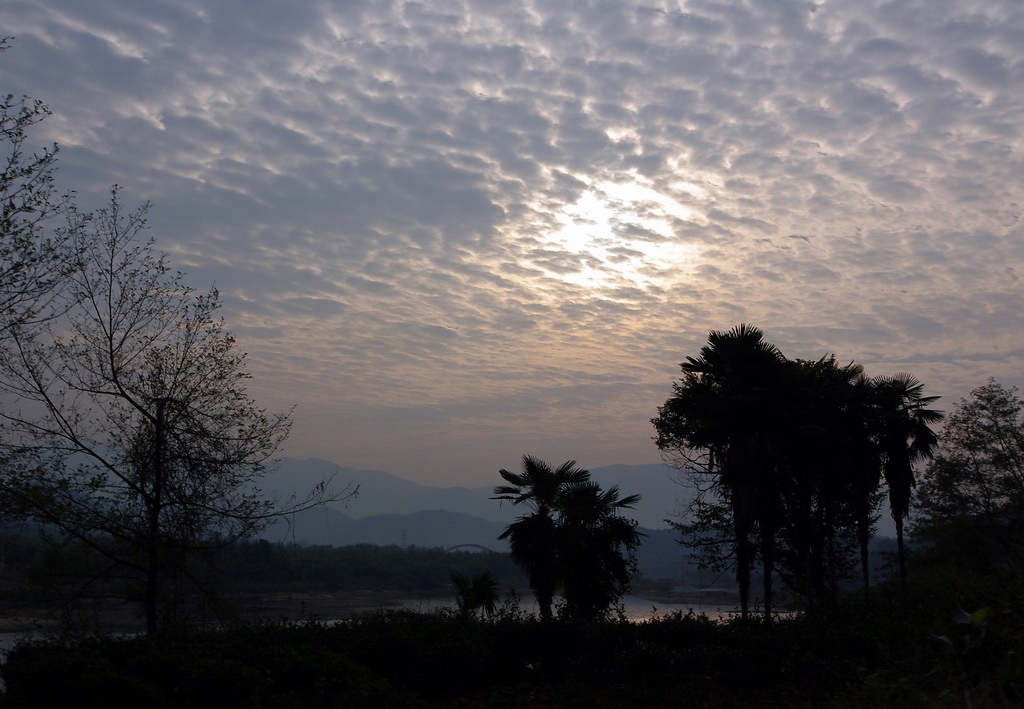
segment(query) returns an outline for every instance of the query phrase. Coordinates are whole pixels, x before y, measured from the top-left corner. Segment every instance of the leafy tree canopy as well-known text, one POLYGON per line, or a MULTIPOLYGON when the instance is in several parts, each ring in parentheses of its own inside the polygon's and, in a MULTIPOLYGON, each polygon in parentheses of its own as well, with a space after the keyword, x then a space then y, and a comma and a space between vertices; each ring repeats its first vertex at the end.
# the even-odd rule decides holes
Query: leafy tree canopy
POLYGON ((1024 570, 1024 404, 1016 387, 1006 387, 991 379, 955 406, 943 429, 936 455, 927 468, 916 494, 917 514, 914 526, 914 537, 937 545, 967 566, 980 570, 1001 568, 1024 570))

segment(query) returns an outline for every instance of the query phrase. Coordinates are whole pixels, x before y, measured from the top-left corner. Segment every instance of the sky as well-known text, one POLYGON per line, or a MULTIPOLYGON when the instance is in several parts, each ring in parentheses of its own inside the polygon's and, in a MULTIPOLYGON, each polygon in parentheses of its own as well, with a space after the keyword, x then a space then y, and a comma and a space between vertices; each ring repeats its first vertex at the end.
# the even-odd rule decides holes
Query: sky
POLYGON ((60 143, 58 186, 76 191, 83 209, 100 208, 113 182, 129 205, 150 201, 150 235, 195 287, 220 289, 226 323, 249 358, 249 393, 268 410, 296 409, 284 456, 325 458, 346 467, 382 469, 428 485, 489 485, 528 452, 556 464, 573 458, 585 467, 659 462, 650 420, 669 396, 683 359, 697 353, 710 332, 752 322, 790 358, 856 360, 873 376, 912 372, 945 409, 993 376, 1005 385, 1024 385, 1024 8, 1020 0, 648 0, 430 0, 426 2, 218 0, 6 0, 0 15, 0 34, 16 38, 0 59, 0 90, 43 100, 54 113, 31 137, 60 143))

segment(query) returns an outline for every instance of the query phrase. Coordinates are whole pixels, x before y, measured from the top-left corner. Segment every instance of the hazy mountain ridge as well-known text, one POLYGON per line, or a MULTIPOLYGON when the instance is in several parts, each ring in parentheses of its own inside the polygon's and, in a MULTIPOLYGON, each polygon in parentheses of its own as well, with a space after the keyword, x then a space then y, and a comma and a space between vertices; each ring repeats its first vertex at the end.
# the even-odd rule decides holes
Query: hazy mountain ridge
MULTIPOLYGON (((467 543, 506 553, 508 545, 497 538, 524 509, 491 499, 494 485, 502 483, 496 472, 493 485, 474 488, 425 486, 383 471, 346 468, 321 459, 286 459, 264 479, 264 493, 286 500, 294 495, 298 500, 324 480, 330 479, 332 490, 341 491, 346 485, 359 486, 359 494, 346 504, 334 503, 288 516, 268 528, 262 536, 270 540, 301 544, 341 546, 364 543, 388 545, 450 548, 467 543)), ((676 508, 676 497, 687 491, 672 480, 673 469, 660 464, 635 466, 615 465, 591 469, 592 478, 606 489, 618 484, 621 495, 641 494, 641 500, 631 513, 647 536, 637 556, 642 571, 646 576, 679 578, 686 566, 675 534, 664 521, 676 508)))
POLYGON ((268 528, 262 536, 272 541, 279 541, 308 545, 323 545, 340 546, 367 543, 385 546, 389 545, 448 548, 464 544, 472 544, 503 552, 508 550, 507 545, 497 539, 507 525, 464 513, 444 510, 422 510, 411 513, 393 513, 374 515, 356 519, 338 510, 322 507, 291 515, 268 528))
MULTIPOLYGON (((359 486, 359 495, 344 505, 335 502, 327 506, 353 519, 389 514, 410 514, 427 510, 442 510, 470 515, 506 526, 522 512, 510 504, 492 500, 494 486, 502 482, 496 471, 492 485, 470 488, 457 486, 443 487, 422 485, 383 471, 346 468, 325 460, 312 459, 283 459, 275 471, 264 477, 264 492, 286 500, 293 495, 299 499, 323 480, 333 478, 332 489, 339 491, 349 484, 359 486)), ((676 498, 686 495, 688 490, 673 481, 674 469, 663 464, 627 465, 620 464, 591 469, 592 478, 604 488, 618 485, 622 495, 641 494, 641 500, 630 514, 643 527, 652 529, 667 528, 665 520, 677 510, 676 498)))
MULTIPOLYGON (((288 460, 265 479, 264 492, 284 498, 307 491, 333 474, 336 491, 350 483, 361 487, 359 495, 345 506, 338 503, 308 510, 281 519, 261 535, 270 541, 314 545, 342 546, 363 544, 451 548, 458 545, 477 545, 501 552, 508 551, 507 543, 497 540, 508 524, 524 511, 491 499, 493 486, 476 488, 423 486, 382 471, 348 469, 320 459, 288 460)), ((643 495, 635 514, 646 537, 637 554, 641 573, 652 578, 670 578, 693 584, 723 581, 728 584, 730 576, 698 571, 687 550, 678 544, 678 534, 663 522, 678 505, 676 498, 686 494, 687 489, 672 480, 673 468, 656 465, 615 465, 591 470, 593 478, 605 488, 618 484, 623 495, 638 493, 643 495)), ((886 543, 876 538, 875 545, 886 543)))

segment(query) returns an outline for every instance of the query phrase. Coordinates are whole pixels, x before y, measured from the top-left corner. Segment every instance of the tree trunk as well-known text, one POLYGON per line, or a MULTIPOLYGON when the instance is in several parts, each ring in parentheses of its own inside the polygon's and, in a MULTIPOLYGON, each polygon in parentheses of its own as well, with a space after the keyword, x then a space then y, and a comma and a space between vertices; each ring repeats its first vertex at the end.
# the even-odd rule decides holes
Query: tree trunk
POLYGON ((542 621, 550 621, 552 618, 553 592, 551 590, 538 588, 535 593, 539 607, 540 614, 542 621))
POLYGON ((147 506, 148 517, 147 544, 148 560, 146 572, 144 607, 146 618, 146 634, 151 636, 157 633, 157 611, 161 570, 160 545, 160 513, 161 515, 164 469, 164 442, 165 410, 169 398, 156 399, 156 408, 154 424, 154 449, 152 465, 153 478, 152 482, 151 497, 147 506))
POLYGON ((739 587, 741 614, 741 619, 746 620, 748 617, 749 599, 750 579, 750 562, 746 543, 741 543, 737 545, 737 580, 739 587))
POLYGON ((769 532, 765 532, 762 542, 763 574, 764 610, 764 620, 766 624, 771 622, 772 616, 773 578, 774 552, 774 535, 769 532))
POLYGON ((157 633, 157 613, 160 566, 159 551, 151 540, 150 546, 148 564, 146 571, 144 607, 146 619, 146 633, 149 637, 157 633))
POLYGON ((905 557, 904 536, 904 522, 901 516, 895 516, 895 523, 897 535, 898 553, 902 593, 903 597, 904 605, 909 605, 909 598, 907 584, 907 577, 905 557))
POLYGON ((745 621, 748 617, 750 582, 750 573, 753 561, 753 555, 749 538, 749 530, 744 520, 734 506, 734 528, 736 536, 737 582, 739 587, 741 618, 745 621))
POLYGON ((858 538, 860 549, 863 587, 866 598, 869 594, 870 581, 869 578, 869 536, 868 521, 865 516, 858 513, 858 538))

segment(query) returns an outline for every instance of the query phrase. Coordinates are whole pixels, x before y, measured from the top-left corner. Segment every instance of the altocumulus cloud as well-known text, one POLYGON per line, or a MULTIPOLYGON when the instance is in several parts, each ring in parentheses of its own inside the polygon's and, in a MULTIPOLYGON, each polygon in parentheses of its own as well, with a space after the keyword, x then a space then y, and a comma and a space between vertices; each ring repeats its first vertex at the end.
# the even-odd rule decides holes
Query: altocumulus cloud
POLYGON ((856 358, 874 375, 910 369, 935 393, 955 399, 989 376, 1024 384, 1020 273, 1024 265, 1024 138, 1024 6, 1014 0, 559 2, 502 1, 358 2, 10 0, 2 31, 17 38, 3 58, 4 90, 44 99, 55 112, 33 137, 62 144, 60 182, 91 208, 116 181, 131 201, 152 200, 152 234, 198 287, 216 283, 225 299, 225 316, 251 357, 253 392, 274 409, 299 404, 289 454, 325 456, 346 465, 383 468, 425 480, 491 483, 496 468, 514 466, 522 452, 589 465, 655 461, 648 420, 668 394, 680 360, 698 349, 709 331, 750 320, 790 356, 856 358))

